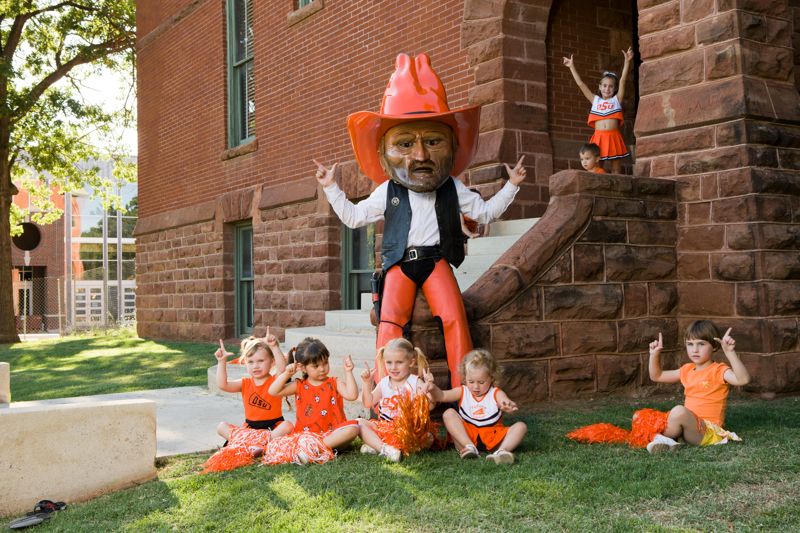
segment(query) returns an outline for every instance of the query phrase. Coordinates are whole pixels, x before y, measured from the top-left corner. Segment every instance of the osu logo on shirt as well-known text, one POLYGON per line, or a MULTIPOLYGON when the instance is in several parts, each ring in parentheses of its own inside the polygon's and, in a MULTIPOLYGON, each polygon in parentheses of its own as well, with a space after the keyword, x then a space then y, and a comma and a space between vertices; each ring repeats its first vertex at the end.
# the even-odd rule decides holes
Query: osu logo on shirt
POLYGON ((255 407, 268 410, 271 409, 271 404, 254 392, 250 395, 248 403, 255 407))
POLYGON ((474 406, 472 410, 472 414, 475 416, 482 416, 486 414, 485 412, 485 408, 482 406, 474 406))
POLYGON ((597 106, 596 107, 598 111, 603 111, 610 110, 614 108, 614 104, 612 102, 604 101, 600 103, 599 102, 597 106))

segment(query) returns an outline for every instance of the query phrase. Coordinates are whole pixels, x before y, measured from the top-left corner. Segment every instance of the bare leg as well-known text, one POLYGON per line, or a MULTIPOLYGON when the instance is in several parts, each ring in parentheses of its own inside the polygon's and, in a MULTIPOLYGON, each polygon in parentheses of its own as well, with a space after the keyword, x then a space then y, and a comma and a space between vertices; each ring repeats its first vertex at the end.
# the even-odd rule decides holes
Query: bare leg
POLYGON ((369 446, 377 451, 381 450, 384 444, 384 443, 380 438, 375 431, 373 423, 364 419, 359 419, 359 426, 361 439, 369 446))
POLYGON ((466 431, 463 420, 454 409, 450 408, 445 411, 443 415, 443 421, 446 428, 453 440, 456 448, 459 453, 465 446, 473 444, 466 431))
POLYGON ((218 434, 223 438, 227 440, 230 438, 231 429, 234 427, 232 424, 225 422, 220 422, 216 429, 218 434))
POLYGON ((359 425, 353 425, 351 426, 347 426, 336 430, 324 438, 323 441, 327 446, 333 449, 341 446, 350 442, 359 435, 359 425))
POLYGON ((498 448, 498 450, 513 451, 520 444, 527 432, 527 427, 525 423, 520 421, 512 425, 498 448))
POLYGON ((616 174, 621 174, 621 160, 619 159, 615 159, 610 161, 610 165, 611 173, 616 174))
POLYGON ((271 439, 276 439, 282 437, 291 433, 294 428, 293 424, 288 421, 282 421, 272 430, 271 435, 271 439))
POLYGON ((675 407, 669 412, 667 426, 663 433, 664 436, 674 439, 683 438, 688 444, 699 445, 702 441, 705 430, 705 424, 700 420, 689 410, 682 405, 675 407))

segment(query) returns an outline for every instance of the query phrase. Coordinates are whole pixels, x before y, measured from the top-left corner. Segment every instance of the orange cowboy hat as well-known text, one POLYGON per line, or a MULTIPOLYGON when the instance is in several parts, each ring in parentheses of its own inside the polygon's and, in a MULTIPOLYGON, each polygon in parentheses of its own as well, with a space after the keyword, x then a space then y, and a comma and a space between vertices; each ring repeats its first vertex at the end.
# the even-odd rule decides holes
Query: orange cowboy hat
POLYGON ((412 60, 407 54, 398 54, 396 61, 396 69, 389 81, 378 113, 363 111, 350 114, 346 122, 357 161, 365 175, 379 185, 389 179, 382 168, 378 151, 381 140, 387 130, 402 123, 423 120, 440 122, 449 125, 456 136, 458 142, 451 174, 456 177, 468 167, 477 146, 480 112, 480 106, 472 106, 451 111, 448 105, 444 85, 431 67, 429 57, 422 52, 412 60))

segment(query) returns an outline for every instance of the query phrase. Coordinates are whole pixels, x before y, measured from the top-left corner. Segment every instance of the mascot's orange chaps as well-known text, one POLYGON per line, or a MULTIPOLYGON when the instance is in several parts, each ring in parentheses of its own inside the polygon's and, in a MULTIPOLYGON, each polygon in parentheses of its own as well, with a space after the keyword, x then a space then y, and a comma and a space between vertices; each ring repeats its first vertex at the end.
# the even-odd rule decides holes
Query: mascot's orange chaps
MULTIPOLYGON (((448 366, 450 371, 451 387, 461 386, 458 368, 461 359, 473 348, 461 293, 450 266, 446 260, 440 259, 436 263, 432 272, 421 287, 433 315, 441 319, 443 327, 448 366)), ((416 294, 417 285, 403 273, 399 265, 394 265, 387 271, 382 299, 381 316, 377 339, 377 346, 381 347, 394 338, 402 337, 403 327, 411 320, 416 294)))

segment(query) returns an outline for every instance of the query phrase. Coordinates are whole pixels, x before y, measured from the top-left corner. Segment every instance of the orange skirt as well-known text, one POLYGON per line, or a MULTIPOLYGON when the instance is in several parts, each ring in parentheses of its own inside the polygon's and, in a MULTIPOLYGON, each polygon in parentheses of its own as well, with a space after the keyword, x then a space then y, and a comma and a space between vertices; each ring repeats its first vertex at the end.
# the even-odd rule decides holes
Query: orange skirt
POLYGON ((477 446, 482 443, 488 451, 492 451, 500 445, 508 432, 508 428, 500 422, 490 426, 479 427, 464 421, 464 426, 469 437, 473 444, 477 446))
POLYGON ((600 160, 610 160, 627 157, 629 153, 619 129, 611 130, 596 130, 589 142, 599 145, 600 151, 600 160))

